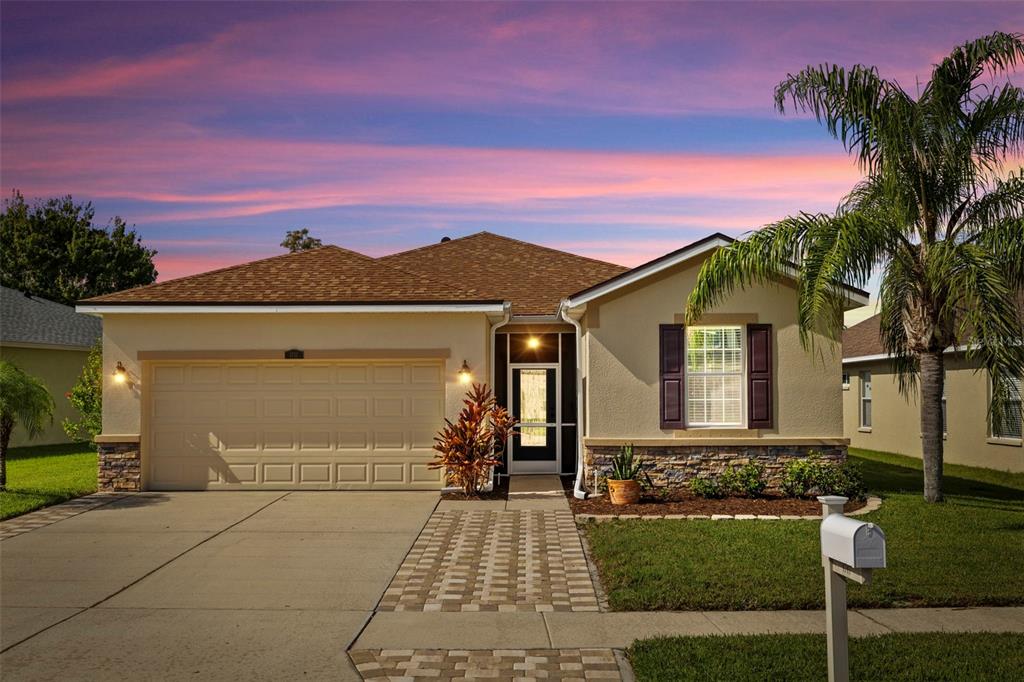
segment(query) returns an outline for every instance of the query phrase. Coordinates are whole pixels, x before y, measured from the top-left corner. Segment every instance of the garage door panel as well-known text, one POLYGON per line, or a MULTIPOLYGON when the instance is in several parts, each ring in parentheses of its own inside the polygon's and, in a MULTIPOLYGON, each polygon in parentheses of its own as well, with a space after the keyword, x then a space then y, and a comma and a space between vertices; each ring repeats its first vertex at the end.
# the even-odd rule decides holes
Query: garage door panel
POLYGON ((147 484, 155 489, 330 488, 345 489, 440 488, 441 472, 429 469, 434 435, 444 421, 444 375, 441 363, 364 361, 303 363, 293 362, 154 363, 148 374, 147 484))

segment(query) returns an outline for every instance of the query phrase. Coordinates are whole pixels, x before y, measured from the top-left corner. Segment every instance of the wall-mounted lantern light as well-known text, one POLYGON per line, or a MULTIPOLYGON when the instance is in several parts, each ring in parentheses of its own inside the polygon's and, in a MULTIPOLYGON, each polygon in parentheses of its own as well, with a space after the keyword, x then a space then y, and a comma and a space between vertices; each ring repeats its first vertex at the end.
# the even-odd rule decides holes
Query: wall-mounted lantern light
POLYGON ((115 383, 122 384, 126 382, 128 378, 128 373, 122 362, 118 361, 115 369, 113 373, 113 379, 115 383))
POLYGON ((538 349, 540 345, 540 339, 535 336, 530 336, 527 340, 527 347, 532 350, 538 349))
POLYGON ((468 384, 472 379, 472 375, 471 370, 466 360, 464 360, 460 369, 458 373, 459 382, 463 384, 468 384))

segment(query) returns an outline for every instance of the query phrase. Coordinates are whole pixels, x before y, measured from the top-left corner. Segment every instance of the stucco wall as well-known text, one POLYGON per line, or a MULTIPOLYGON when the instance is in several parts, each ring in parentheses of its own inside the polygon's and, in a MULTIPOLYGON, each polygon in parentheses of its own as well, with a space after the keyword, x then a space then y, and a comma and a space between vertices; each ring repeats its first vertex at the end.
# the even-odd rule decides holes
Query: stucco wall
POLYGON ((588 303, 584 318, 588 433, 592 438, 740 437, 780 436, 785 437, 842 438, 842 407, 840 389, 841 361, 838 345, 818 334, 814 353, 806 352, 800 345, 796 317, 796 292, 788 286, 760 287, 739 291, 709 313, 707 323, 769 323, 773 325, 774 385, 774 428, 761 430, 692 428, 684 431, 664 431, 659 426, 659 324, 681 322, 686 300, 694 285, 701 261, 697 259, 588 303))
MULTIPOLYGON (((920 458, 922 454, 920 432, 920 409, 916 393, 908 398, 899 394, 897 376, 885 362, 847 364, 844 369, 850 374, 850 389, 844 392, 844 431, 854 447, 897 453, 920 458), (859 413, 860 371, 872 371, 873 416, 871 431, 861 431, 859 413)), ((988 414, 989 392, 987 373, 975 371, 962 356, 946 355, 947 434, 944 444, 944 460, 948 462, 1018 472, 1024 471, 1024 447, 1019 443, 996 442, 989 438, 988 414)))
POLYGON ((449 417, 457 415, 466 387, 458 382, 457 373, 464 360, 468 362, 477 381, 487 381, 489 356, 487 352, 489 326, 485 315, 476 313, 430 314, 365 314, 355 313, 321 314, 282 313, 276 314, 109 314, 104 316, 104 385, 103 430, 105 434, 139 434, 141 430, 142 365, 137 356, 138 351, 251 350, 281 350, 295 348, 307 350, 378 349, 451 349, 446 364, 446 410, 449 417), (134 385, 118 385, 113 382, 112 374, 118 360, 126 366, 134 385))
POLYGON ((0 357, 15 364, 27 373, 42 379, 50 391, 55 404, 53 424, 47 427, 42 434, 31 440, 20 426, 15 428, 10 445, 14 447, 20 446, 65 443, 69 441, 62 428, 61 424, 66 417, 76 419, 81 416, 71 405, 65 395, 72 387, 77 380, 88 355, 88 351, 9 347, 5 346, 0 349, 0 357))

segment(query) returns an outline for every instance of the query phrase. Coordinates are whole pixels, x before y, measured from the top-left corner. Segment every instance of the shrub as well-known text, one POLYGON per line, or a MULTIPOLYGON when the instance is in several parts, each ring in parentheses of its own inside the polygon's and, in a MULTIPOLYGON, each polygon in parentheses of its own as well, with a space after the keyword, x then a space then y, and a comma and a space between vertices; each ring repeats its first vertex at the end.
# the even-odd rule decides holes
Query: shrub
POLYGON ((65 418, 61 424, 69 439, 76 441, 84 439, 92 440, 102 431, 102 342, 97 342, 90 351, 78 379, 66 396, 70 403, 81 415, 78 419, 65 418))
POLYGON ((722 474, 719 480, 724 491, 736 495, 742 495, 752 497, 759 497, 768 485, 764 477, 765 469, 763 465, 752 462, 739 467, 728 467, 722 474))
POLYGON ((727 493, 718 478, 702 478, 698 477, 691 479, 690 484, 692 492, 700 497, 712 499, 722 498, 727 493))
POLYGON ((486 484, 492 468, 500 463, 502 453, 517 421, 505 409, 497 404, 490 389, 486 385, 474 384, 463 399, 463 407, 456 422, 445 420, 445 426, 435 439, 435 460, 428 466, 432 469, 444 468, 449 482, 461 488, 467 496, 476 496, 486 484))
POLYGON ((811 497, 819 495, 842 495, 852 500, 866 497, 866 486, 860 470, 850 462, 839 465, 822 460, 820 454, 812 453, 808 458, 791 461, 785 466, 781 488, 786 495, 794 497, 811 497))

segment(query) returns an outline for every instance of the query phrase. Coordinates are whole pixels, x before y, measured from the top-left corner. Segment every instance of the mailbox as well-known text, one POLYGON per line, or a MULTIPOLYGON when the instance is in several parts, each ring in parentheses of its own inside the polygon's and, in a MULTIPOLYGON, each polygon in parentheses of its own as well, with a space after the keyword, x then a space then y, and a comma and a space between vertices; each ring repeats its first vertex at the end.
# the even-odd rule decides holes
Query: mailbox
POLYGON ((878 527, 871 523, 862 522, 839 514, 831 514, 821 522, 821 545, 823 555, 853 568, 886 568, 885 533, 878 527))

